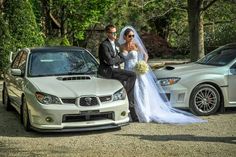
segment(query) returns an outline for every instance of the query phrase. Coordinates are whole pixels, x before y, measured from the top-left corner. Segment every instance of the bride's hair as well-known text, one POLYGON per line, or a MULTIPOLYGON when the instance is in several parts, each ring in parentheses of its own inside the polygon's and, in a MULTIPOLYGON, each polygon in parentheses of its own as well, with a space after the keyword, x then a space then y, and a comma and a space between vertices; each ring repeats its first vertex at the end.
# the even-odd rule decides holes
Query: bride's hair
POLYGON ((126 36, 131 32, 133 32, 133 30, 129 28, 127 28, 124 33, 125 37, 126 36))

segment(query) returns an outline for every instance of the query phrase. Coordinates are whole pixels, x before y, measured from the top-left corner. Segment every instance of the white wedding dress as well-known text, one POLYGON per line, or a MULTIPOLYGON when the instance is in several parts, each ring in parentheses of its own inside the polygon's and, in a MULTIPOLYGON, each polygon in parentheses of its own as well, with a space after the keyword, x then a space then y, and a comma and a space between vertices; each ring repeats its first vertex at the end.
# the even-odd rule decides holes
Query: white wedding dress
MULTIPOLYGON (((190 113, 180 110, 171 107, 170 103, 163 98, 159 93, 162 88, 156 84, 155 76, 151 70, 148 70, 150 71, 142 75, 137 75, 137 78, 135 83, 134 92, 134 108, 139 120, 139 122, 152 122, 163 123, 180 124, 184 124, 202 122, 206 122, 190 113)), ((142 60, 143 56, 141 52, 140 54, 138 51, 133 50, 127 53, 122 53, 125 60, 124 69, 132 71, 134 71, 134 67, 137 62, 137 61, 142 60)))

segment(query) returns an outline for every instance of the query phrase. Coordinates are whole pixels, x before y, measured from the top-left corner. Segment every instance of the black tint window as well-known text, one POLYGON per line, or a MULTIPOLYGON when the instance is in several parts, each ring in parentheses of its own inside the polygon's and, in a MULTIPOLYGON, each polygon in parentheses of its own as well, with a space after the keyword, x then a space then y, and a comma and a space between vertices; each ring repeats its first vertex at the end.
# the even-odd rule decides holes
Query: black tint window
POLYGON ((27 57, 27 53, 26 52, 22 52, 20 61, 19 62, 19 66, 18 66, 22 71, 23 73, 25 70, 26 61, 27 57))
POLYGON ((231 66, 231 69, 236 69, 236 63, 233 63, 235 64, 231 66))
POLYGON ((210 53, 203 58, 196 62, 199 63, 203 64, 212 65, 222 66, 226 65, 236 58, 236 49, 226 49, 222 50, 216 50, 210 53))
POLYGON ((15 58, 12 64, 11 68, 15 69, 18 68, 19 63, 22 53, 22 51, 18 53, 15 58))
POLYGON ((29 68, 29 76, 42 76, 59 75, 86 74, 95 74, 97 70, 98 65, 96 61, 90 54, 85 51, 62 51, 60 52, 37 52, 33 53, 30 55, 29 68))

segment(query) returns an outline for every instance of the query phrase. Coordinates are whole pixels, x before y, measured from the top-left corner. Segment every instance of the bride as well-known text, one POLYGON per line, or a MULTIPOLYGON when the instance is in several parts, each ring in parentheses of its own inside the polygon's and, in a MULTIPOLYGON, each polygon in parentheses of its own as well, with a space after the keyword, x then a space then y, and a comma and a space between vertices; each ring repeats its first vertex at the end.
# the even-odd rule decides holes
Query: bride
MULTIPOLYGON (((155 76, 151 70, 149 70, 144 74, 138 74, 135 84, 134 91, 134 98, 135 106, 134 104, 135 111, 138 117, 139 122, 152 122, 163 123, 182 124, 202 122, 206 122, 190 113, 180 110, 173 108, 167 100, 167 98, 163 98, 159 93, 163 93, 161 86, 157 84, 157 81, 155 76)), ((135 65, 141 60, 147 62, 148 56, 146 49, 143 43, 138 34, 134 28, 130 26, 125 26, 122 30, 118 41, 121 46, 122 54, 125 60, 125 64, 124 67, 126 70, 135 71, 135 65)))

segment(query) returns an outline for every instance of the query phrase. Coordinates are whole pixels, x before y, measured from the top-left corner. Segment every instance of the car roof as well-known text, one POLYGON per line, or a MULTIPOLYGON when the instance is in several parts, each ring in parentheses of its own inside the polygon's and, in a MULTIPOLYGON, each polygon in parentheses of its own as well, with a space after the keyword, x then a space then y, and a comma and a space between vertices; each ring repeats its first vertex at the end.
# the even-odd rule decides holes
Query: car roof
POLYGON ((28 51, 32 53, 33 52, 46 52, 50 51, 52 52, 63 51, 67 50, 74 51, 78 51, 85 50, 84 48, 73 46, 48 46, 44 47, 40 47, 28 48, 25 48, 29 50, 28 51))
POLYGON ((227 44, 221 47, 224 48, 236 48, 236 43, 230 43, 228 44, 227 44))

